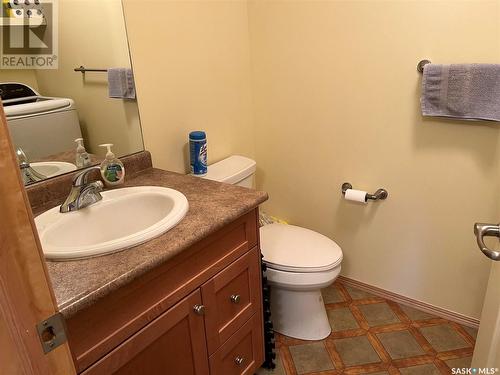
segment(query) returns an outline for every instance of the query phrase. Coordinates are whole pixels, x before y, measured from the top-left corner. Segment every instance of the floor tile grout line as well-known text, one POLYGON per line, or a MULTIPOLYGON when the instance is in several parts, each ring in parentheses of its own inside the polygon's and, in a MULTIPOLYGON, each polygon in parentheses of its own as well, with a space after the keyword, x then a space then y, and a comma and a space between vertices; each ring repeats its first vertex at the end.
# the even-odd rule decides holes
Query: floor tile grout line
POLYGON ((437 358, 444 361, 451 359, 456 359, 460 358, 471 357, 473 354, 473 348, 463 348, 461 349, 457 349, 444 352, 440 352, 436 354, 436 358, 437 358))
POLYGON ((354 300, 352 302, 353 305, 359 306, 375 304, 378 304, 386 302, 386 300, 385 300, 380 297, 376 297, 378 298, 366 298, 354 300))
POLYGON ((400 370, 393 366, 389 366, 389 367, 387 371, 390 375, 401 375, 400 370))
POLYGON ((475 346, 475 340, 472 336, 468 334, 469 333, 458 324, 454 322, 449 322, 450 326, 470 345, 473 347, 475 346))
POLYGON ((342 372, 345 367, 346 367, 340 355, 336 349, 333 339, 329 339, 325 340, 325 347, 329 357, 333 364, 335 368, 342 372))
POLYGON ((377 372, 386 371, 389 367, 388 363, 378 362, 380 363, 376 363, 364 365, 358 365, 349 367, 345 369, 344 368, 344 373, 349 374, 355 374, 364 373, 362 374, 377 372))
POLYGON ((356 320, 360 328, 366 331, 367 331, 371 328, 370 327, 366 319, 361 311, 356 305, 350 303, 349 308, 349 309, 356 320))
POLYGON ((284 346, 284 347, 280 349, 280 357, 282 362, 283 368, 286 374, 287 375, 298 375, 297 371, 295 367, 291 353, 288 347, 289 346, 284 346))
POLYGON ((370 342, 371 345, 383 363, 391 364, 392 359, 390 355, 385 348, 382 343, 377 336, 377 335, 369 331, 367 333, 367 337, 370 342))
POLYGON ((339 302, 335 303, 325 304, 325 307, 327 311, 330 310, 334 310, 344 308, 349 306, 350 304, 351 303, 345 301, 343 302, 339 302))
POLYGON ((434 356, 426 354, 423 355, 415 356, 414 357, 397 359, 392 361, 391 363, 394 367, 399 368, 405 368, 415 366, 428 364, 432 364, 435 360, 434 356))
POLYGON ((436 356, 437 352, 432 346, 422 333, 420 332, 418 328, 411 326, 410 326, 408 330, 417 342, 427 354, 434 356, 436 356))
POLYGON ((450 374, 450 367, 443 361, 438 358, 435 358, 434 360, 434 364, 437 369, 444 375, 446 375, 450 374))
POLYGON ((370 327, 370 331, 376 334, 390 332, 397 332, 407 330, 410 326, 409 324, 403 323, 391 323, 393 324, 382 325, 378 326, 370 327))
POLYGON ((367 331, 361 328, 357 328, 359 329, 348 330, 333 332, 333 330, 329 337, 329 338, 334 339, 339 339, 356 337, 365 336, 367 331))
POLYGON ((342 283, 337 283, 337 288, 340 292, 342 296, 344 299, 344 301, 349 303, 353 301, 352 297, 350 295, 345 287, 342 283))
POLYGON ((432 319, 413 321, 412 320, 411 325, 417 328, 430 327, 445 324, 450 323, 450 321, 442 318, 432 318, 432 319))
POLYGON ((308 372, 300 375, 342 375, 342 372, 340 372, 336 370, 324 370, 326 371, 308 372))
POLYGON ((400 305, 392 301, 386 300, 386 302, 393 311, 398 318, 402 323, 407 323, 407 324, 411 323, 412 319, 401 309, 400 305))

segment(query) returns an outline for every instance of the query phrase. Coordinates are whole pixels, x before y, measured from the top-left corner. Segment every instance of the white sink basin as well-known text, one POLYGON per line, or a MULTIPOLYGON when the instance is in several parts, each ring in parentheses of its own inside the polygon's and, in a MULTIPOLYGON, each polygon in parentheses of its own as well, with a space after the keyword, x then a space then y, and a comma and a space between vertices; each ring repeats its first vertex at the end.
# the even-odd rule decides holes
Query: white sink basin
POLYGON ((75 212, 59 213, 59 205, 34 218, 45 257, 52 260, 65 260, 94 257, 122 250, 145 242, 168 231, 182 220, 188 210, 188 201, 183 194, 175 190, 167 188, 146 186, 142 187, 131 187, 102 192, 103 200, 75 212))
POLYGON ((29 165, 37 172, 47 177, 51 177, 66 173, 73 171, 77 169, 76 165, 66 162, 55 162, 49 161, 51 162, 34 162, 29 165))

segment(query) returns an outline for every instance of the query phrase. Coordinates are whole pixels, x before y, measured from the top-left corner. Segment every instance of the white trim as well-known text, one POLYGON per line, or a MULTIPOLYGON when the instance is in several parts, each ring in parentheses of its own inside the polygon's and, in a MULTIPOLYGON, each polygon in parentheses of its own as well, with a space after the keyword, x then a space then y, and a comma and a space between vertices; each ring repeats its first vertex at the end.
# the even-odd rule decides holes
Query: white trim
POLYGON ((354 287, 358 289, 363 290, 377 296, 423 311, 454 322, 477 329, 479 326, 479 319, 474 318, 424 302, 417 300, 388 291, 344 276, 339 276, 338 281, 343 284, 354 287))

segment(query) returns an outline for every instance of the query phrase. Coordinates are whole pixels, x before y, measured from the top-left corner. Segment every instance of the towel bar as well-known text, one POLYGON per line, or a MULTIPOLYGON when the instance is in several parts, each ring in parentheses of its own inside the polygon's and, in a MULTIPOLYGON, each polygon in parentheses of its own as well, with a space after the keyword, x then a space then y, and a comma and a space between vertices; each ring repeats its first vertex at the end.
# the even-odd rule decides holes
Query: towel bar
POLYGON ((417 66, 417 70, 419 73, 423 73, 424 67, 426 65, 432 62, 431 61, 426 59, 424 59, 419 62, 417 66))
POLYGON ((75 72, 81 72, 83 75, 86 72, 105 72, 109 71, 106 69, 97 69, 85 68, 84 66, 80 66, 80 67, 74 69, 75 72))

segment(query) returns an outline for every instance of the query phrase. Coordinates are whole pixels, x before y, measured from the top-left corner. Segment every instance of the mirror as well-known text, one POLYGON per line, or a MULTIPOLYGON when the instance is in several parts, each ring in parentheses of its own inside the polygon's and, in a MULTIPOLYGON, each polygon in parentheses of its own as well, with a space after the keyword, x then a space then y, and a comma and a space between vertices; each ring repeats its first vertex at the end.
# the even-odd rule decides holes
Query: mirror
POLYGON ((76 0, 16 1, 3 1, 3 12, 9 12, 9 21, 19 15, 25 25, 8 27, 11 35, 23 29, 31 35, 37 35, 45 43, 44 48, 49 44, 44 38, 50 37, 54 48, 51 55, 56 66, 29 68, 25 65, 5 66, 5 49, 3 45, 2 64, 0 68, 0 93, 25 184, 30 184, 41 180, 100 163, 105 156, 106 150, 98 145, 112 142, 115 155, 120 157, 144 150, 125 25, 121 0, 76 0), (41 27, 32 14, 37 12, 43 17, 41 27), (75 140, 83 137, 83 148, 78 149, 75 140))

